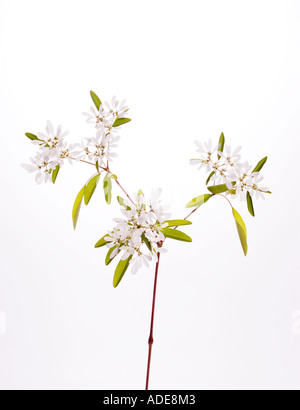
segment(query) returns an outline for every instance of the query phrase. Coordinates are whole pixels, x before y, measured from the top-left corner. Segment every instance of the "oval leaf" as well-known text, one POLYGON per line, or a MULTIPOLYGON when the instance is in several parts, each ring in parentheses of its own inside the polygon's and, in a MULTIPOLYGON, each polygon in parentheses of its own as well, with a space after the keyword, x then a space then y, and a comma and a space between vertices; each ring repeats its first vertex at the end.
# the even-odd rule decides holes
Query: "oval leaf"
POLYGON ((132 260, 132 254, 130 257, 125 260, 120 260, 117 266, 114 274, 113 283, 114 288, 116 288, 119 284, 123 277, 129 265, 131 258, 132 260))
POLYGON ((240 214, 233 208, 232 209, 233 215, 235 219, 238 232, 240 240, 245 256, 247 255, 248 248, 247 239, 247 232, 245 224, 240 214))
POLYGON ((211 194, 203 194, 205 195, 201 195, 192 199, 186 206, 188 208, 194 207, 198 207, 202 205, 209 200, 212 196, 211 194))
POLYGON ((183 220, 177 219, 179 220, 168 220, 164 221, 164 223, 168 223, 168 227, 175 227, 185 225, 189 225, 193 223, 187 220, 183 220))
POLYGON ((84 186, 80 191, 77 196, 74 203, 72 212, 72 216, 74 229, 76 229, 77 222, 81 206, 82 198, 83 200, 84 193, 86 189, 86 186, 84 186))
POLYGON ((86 186, 86 189, 84 193, 84 199, 85 205, 89 205, 88 204, 97 186, 98 182, 100 178, 100 174, 98 174, 91 178, 91 179, 86 186))
POLYGON ((145 235, 144 232, 141 236, 142 239, 146 245, 150 252, 152 252, 152 248, 151 243, 145 235))
POLYGON ((104 193, 106 202, 109 204, 111 203, 111 194, 112 184, 111 179, 107 173, 104 178, 103 185, 104 193))
POLYGON ((39 138, 35 135, 31 133, 25 133, 25 134, 30 140, 34 141, 35 140, 39 140, 39 138))
POLYGON ((164 235, 164 236, 168 238, 186 242, 192 242, 192 238, 189 237, 189 236, 182 232, 178 230, 168 228, 164 228, 160 230, 164 235))
POLYGON ((99 109, 101 105, 101 101, 99 97, 91 90, 90 93, 92 99, 98 111, 99 111, 99 109))
POLYGON ((120 249, 118 249, 118 253, 112 258, 111 257, 112 252, 117 248, 117 246, 113 246, 115 247, 110 248, 106 256, 105 260, 105 264, 108 265, 111 263, 111 262, 117 255, 120 251, 120 249))
POLYGON ((104 238, 110 235, 107 234, 105 235, 96 243, 94 247, 97 248, 105 246, 108 243, 104 238))
POLYGON ((212 177, 215 173, 216 172, 212 171, 206 181, 206 185, 208 185, 209 182, 212 177))
POLYGON ((260 172, 260 171, 263 167, 267 161, 268 157, 267 156, 265 157, 260 161, 258 163, 255 168, 254 168, 252 172, 260 172))
POLYGON ((60 169, 60 167, 58 164, 56 167, 52 172, 52 179, 53 185, 56 181, 56 180, 58 173, 60 169))
MULTIPOLYGON (((225 144, 225 137, 223 131, 220 136, 219 141, 218 151, 223 152, 225 144)), ((219 154, 218 157, 219 160, 221 158, 219 154)))
POLYGON ((255 215, 254 208, 252 198, 249 192, 247 192, 247 204, 249 212, 254 218, 255 215))
POLYGON ((119 204, 125 208, 127 210, 132 210, 130 209, 132 208, 127 205, 125 203, 123 198, 119 196, 117 196, 117 200, 119 204))
POLYGON ((211 193, 216 194, 223 193, 227 191, 228 191, 228 189, 226 185, 227 184, 222 184, 218 185, 215 185, 208 187, 208 189, 211 193))
POLYGON ((122 125, 131 121, 131 119, 127 118, 117 118, 113 124, 113 127, 117 127, 122 125))

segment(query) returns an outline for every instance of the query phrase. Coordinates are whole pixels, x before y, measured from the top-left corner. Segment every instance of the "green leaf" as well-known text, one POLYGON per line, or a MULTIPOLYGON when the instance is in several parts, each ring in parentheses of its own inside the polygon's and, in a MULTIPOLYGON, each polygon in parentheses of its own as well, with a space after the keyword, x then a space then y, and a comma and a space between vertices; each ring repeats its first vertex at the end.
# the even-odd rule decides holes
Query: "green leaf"
POLYGON ((112 184, 110 176, 107 173, 104 178, 103 185, 104 193, 106 202, 109 204, 111 203, 111 194, 112 184))
POLYGON ((99 164, 98 159, 95 164, 96 168, 98 172, 99 173, 100 173, 99 168, 99 164))
POLYGON ((117 255, 120 251, 119 249, 118 252, 112 259, 111 256, 112 252, 117 248, 117 245, 113 247, 109 249, 109 250, 106 256, 105 260, 105 264, 108 265, 111 263, 111 262, 117 255))
POLYGON ((90 93, 92 99, 98 111, 99 111, 99 109, 101 105, 101 101, 99 97, 91 90, 90 93))
POLYGON ((144 194, 142 190, 140 188, 137 194, 139 196, 140 195, 144 196, 144 194))
POLYGON ((35 140, 39 140, 40 142, 40 139, 35 135, 31 133, 25 133, 25 134, 30 140, 34 141, 35 140))
POLYGON ((254 218, 255 215, 254 208, 252 198, 249 192, 247 192, 247 204, 249 212, 254 218))
POLYGON ((72 212, 72 216, 74 229, 76 229, 77 222, 81 206, 81 204, 86 188, 86 186, 84 186, 80 191, 77 196, 74 203, 72 212))
MULTIPOLYGON (((219 141, 218 151, 223 152, 225 144, 225 137, 223 131, 220 136, 219 141)), ((220 159, 220 155, 218 155, 218 159, 220 159)))
POLYGON ((207 186, 211 178, 215 173, 213 170, 208 177, 206 181, 206 184, 207 186))
MULTIPOLYGON (((31 133, 25 133, 25 134, 30 140, 35 141, 33 140, 42 141, 40 142, 44 143, 46 142, 40 139, 35 135, 31 133)), ((49 145, 47 144, 45 144, 45 147, 49 148, 49 145)))
POLYGON ((240 240, 245 256, 247 255, 248 248, 247 241, 247 232, 245 224, 240 214, 233 208, 232 209, 233 215, 235 219, 238 232, 240 240))
POLYGON ((117 181, 117 176, 115 174, 111 174, 111 178, 117 181))
POLYGON ((120 260, 117 266, 114 274, 113 283, 114 288, 116 288, 119 284, 123 277, 129 265, 131 258, 132 260, 132 255, 131 255, 125 260, 120 260))
POLYGON ((183 220, 177 219, 179 220, 168 220, 164 221, 164 223, 168 223, 168 227, 173 227, 185 225, 189 225, 193 223, 187 220, 183 220))
POLYGON ((189 236, 182 232, 178 230, 168 228, 164 228, 160 230, 163 233, 165 237, 181 241, 188 242, 192 242, 192 240, 189 236))
POLYGON ((227 191, 228 191, 228 189, 226 185, 227 184, 222 184, 218 185, 215 185, 208 187, 208 189, 211 193, 216 194, 223 193, 227 191))
POLYGON ((103 236, 94 246, 96 248, 102 247, 106 245, 109 242, 104 239, 104 238, 110 235, 107 234, 103 236))
POLYGON ((120 126, 131 121, 131 119, 127 118, 117 118, 113 124, 113 125, 111 126, 116 127, 120 126))
POLYGON ((58 173, 60 169, 60 167, 58 164, 56 167, 52 172, 52 179, 53 185, 56 181, 56 180, 58 173))
POLYGON ((85 205, 89 205, 88 204, 96 188, 100 178, 100 174, 97 174, 87 183, 85 192, 84 193, 84 199, 85 205))
POLYGON ((142 239, 146 245, 150 252, 152 252, 152 248, 151 243, 145 235, 144 232, 141 236, 142 239))
POLYGON ((188 208, 194 207, 198 207, 202 205, 209 200, 212 196, 211 194, 203 194, 205 195, 201 195, 192 199, 186 206, 188 208))
POLYGON ((253 170, 252 172, 260 172, 260 171, 263 167, 267 161, 268 157, 267 156, 265 157, 261 160, 260 160, 256 166, 253 170))
POLYGON ((119 196, 117 196, 117 200, 120 205, 122 206, 127 210, 131 210, 131 207, 127 206, 125 203, 123 198, 119 196))

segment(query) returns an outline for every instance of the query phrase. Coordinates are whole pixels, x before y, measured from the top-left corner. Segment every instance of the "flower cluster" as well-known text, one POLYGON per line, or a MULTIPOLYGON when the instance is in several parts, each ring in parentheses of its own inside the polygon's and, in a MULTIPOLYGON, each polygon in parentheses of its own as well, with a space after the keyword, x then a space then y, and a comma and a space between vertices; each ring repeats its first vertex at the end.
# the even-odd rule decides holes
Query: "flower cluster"
POLYGON ((121 199, 119 201, 121 205, 121 210, 125 218, 123 219, 114 219, 116 225, 113 230, 108 232, 108 235, 104 238, 107 243, 106 245, 109 249, 110 260, 112 259, 121 251, 121 260, 129 259, 132 266, 132 273, 136 273, 142 265, 149 266, 148 263, 153 257, 156 261, 158 251, 161 252, 165 251, 163 245, 165 237, 162 231, 169 224, 165 222, 169 215, 166 211, 167 206, 162 206, 160 199, 161 190, 152 191, 152 196, 149 202, 146 201, 143 193, 140 190, 136 196, 134 205, 121 199))
POLYGON ((107 170, 109 169, 108 162, 118 155, 111 150, 116 147, 116 143, 120 137, 116 134, 119 126, 131 120, 124 117, 129 108, 125 104, 125 99, 120 103, 114 96, 110 103, 100 104, 95 104, 98 109, 91 107, 91 113, 84 113, 87 117, 87 122, 95 124, 95 136, 91 138, 86 138, 84 142, 73 144, 69 144, 65 141, 65 137, 69 132, 62 132, 61 125, 55 129, 50 121, 47 121, 46 129, 46 133, 26 134, 39 149, 35 157, 30 158, 32 164, 21 164, 30 172, 36 172, 35 179, 38 184, 52 180, 53 182, 53 170, 59 170, 67 158, 71 164, 73 160, 80 161, 88 161, 107 170))
POLYGON ((86 161, 86 160, 90 161, 94 163, 98 162, 98 165, 106 167, 108 162, 114 160, 112 159, 118 155, 110 150, 118 145, 115 143, 121 138, 112 132, 106 133, 103 127, 96 130, 96 136, 92 138, 86 138, 85 142, 81 142, 81 144, 77 144, 79 150, 75 152, 76 159, 86 161))
POLYGON ((92 138, 87 138, 79 145, 80 151, 76 153, 80 160, 87 160, 95 162, 98 161, 99 166, 107 166, 108 161, 111 161, 118 155, 111 151, 111 149, 117 147, 116 143, 120 137, 115 133, 117 132, 116 121, 124 118, 126 113, 129 109, 125 104, 125 100, 119 102, 114 95, 110 103, 106 102, 99 105, 99 110, 92 106, 90 109, 90 113, 83 113, 87 118, 87 122, 95 125, 96 131, 96 136, 92 138))
POLYGON ((68 131, 62 132, 61 126, 59 126, 55 129, 50 121, 47 121, 46 129, 46 133, 38 133, 37 136, 30 134, 30 138, 34 144, 38 146, 38 151, 34 157, 30 158, 32 164, 22 164, 24 168, 31 172, 36 172, 35 179, 38 184, 51 180, 51 174, 58 166, 62 166, 67 158, 71 164, 74 157, 76 144, 69 144, 65 141, 65 137, 68 133, 68 131))
POLYGON ((209 181, 214 185, 225 184, 228 190, 228 193, 234 197, 238 197, 242 200, 245 200, 248 192, 253 197, 260 198, 264 198, 264 194, 269 192, 269 188, 259 185, 264 178, 247 162, 242 162, 240 152, 241 148, 240 146, 233 150, 229 145, 222 146, 220 143, 214 147, 211 140, 203 144, 198 141, 194 141, 197 147, 196 151, 200 153, 199 157, 190 160, 191 165, 199 165, 199 169, 204 168, 209 175, 208 181, 209 181))
POLYGON ((117 118, 124 118, 126 113, 129 109, 125 104, 125 100, 119 102, 116 98, 116 96, 113 96, 111 102, 111 103, 106 102, 103 104, 100 103, 99 110, 96 109, 92 106, 89 113, 84 112, 83 115, 87 116, 87 122, 90 123, 95 124, 95 127, 98 129, 102 128, 108 133, 113 131, 113 124, 117 118))

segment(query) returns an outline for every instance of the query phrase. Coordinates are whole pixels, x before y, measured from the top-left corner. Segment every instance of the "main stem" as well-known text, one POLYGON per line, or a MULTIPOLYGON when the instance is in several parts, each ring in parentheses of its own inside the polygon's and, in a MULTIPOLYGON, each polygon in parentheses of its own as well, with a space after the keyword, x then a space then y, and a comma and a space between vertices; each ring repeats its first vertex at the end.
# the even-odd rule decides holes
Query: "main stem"
POLYGON ((149 347, 148 358, 147 372, 146 381, 146 390, 148 390, 149 384, 150 371, 151 361, 152 348, 154 341, 153 336, 154 318, 155 310, 156 294, 157 284, 158 272, 160 256, 160 254, 158 251, 155 273, 154 285, 153 296, 152 309, 151 320, 150 333, 148 343, 149 347))

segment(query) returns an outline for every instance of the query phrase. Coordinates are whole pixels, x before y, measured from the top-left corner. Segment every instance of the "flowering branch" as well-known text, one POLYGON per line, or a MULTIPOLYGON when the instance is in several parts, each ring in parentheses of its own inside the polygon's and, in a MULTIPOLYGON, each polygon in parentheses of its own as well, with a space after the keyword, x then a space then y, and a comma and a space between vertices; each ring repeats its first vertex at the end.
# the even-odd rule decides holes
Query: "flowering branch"
POLYGON ((191 165, 198 165, 200 169, 204 168, 208 174, 206 181, 208 192, 192 199, 185 207, 194 209, 183 219, 171 219, 166 206, 160 202, 160 189, 154 191, 148 200, 141 189, 132 198, 120 183, 118 177, 111 172, 110 165, 117 155, 114 151, 120 138, 118 132, 121 126, 132 121, 126 116, 129 109, 124 100, 120 102, 114 96, 109 103, 102 103, 99 97, 91 90, 91 95, 94 105, 85 115, 88 123, 95 127, 94 135, 77 144, 68 144, 65 139, 69 132, 63 132, 61 125, 55 129, 50 121, 47 122, 45 133, 25 134, 38 149, 35 157, 31 158, 31 164, 22 164, 30 172, 35 173, 35 179, 38 184, 51 181, 55 183, 59 173, 65 163, 82 162, 93 166, 95 171, 78 193, 73 205, 72 216, 74 229, 76 228, 82 203, 88 205, 102 177, 104 197, 107 204, 111 204, 112 196, 112 180, 116 183, 125 195, 125 199, 120 196, 116 197, 123 217, 114 219, 115 225, 112 230, 108 230, 95 245, 95 248, 106 247, 105 265, 109 265, 113 260, 118 259, 113 278, 113 286, 117 288, 130 265, 134 274, 143 266, 148 266, 152 260, 156 261, 150 330, 146 385, 148 391, 153 341, 153 332, 157 284, 160 255, 166 251, 165 242, 169 239, 185 242, 192 242, 191 237, 176 228, 190 225, 189 217, 214 196, 219 195, 225 198, 230 204, 242 247, 246 256, 248 250, 246 226, 241 216, 232 205, 228 197, 246 200, 250 215, 255 216, 253 198, 264 198, 265 194, 271 194, 267 187, 261 186, 262 177, 260 172, 267 160, 266 156, 253 168, 246 162, 241 162, 240 146, 233 150, 225 142, 225 137, 222 133, 216 146, 210 141, 203 143, 195 141, 199 157, 191 160, 191 165))

